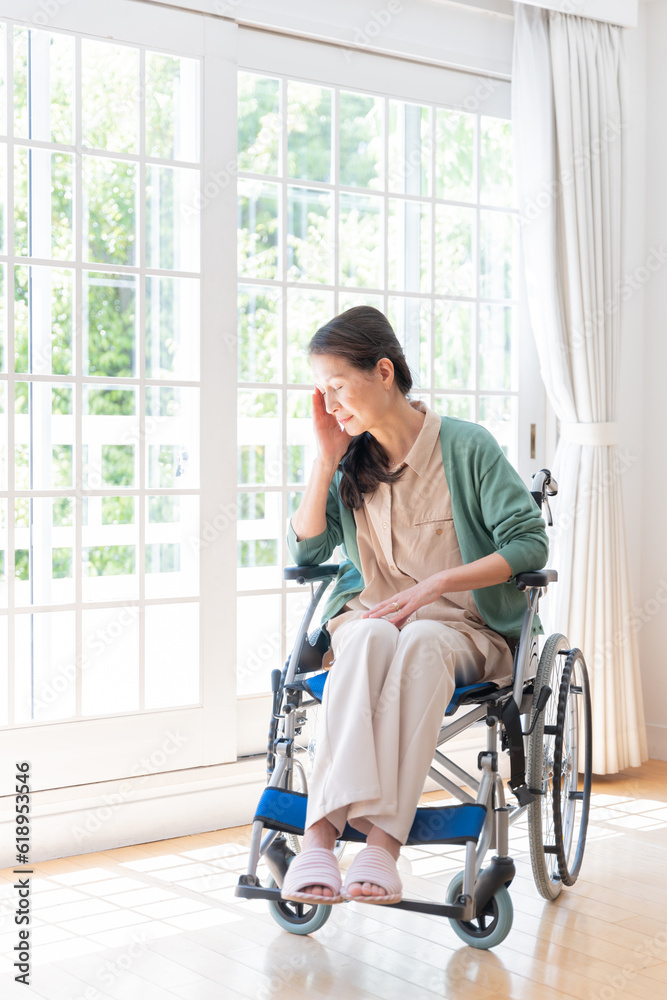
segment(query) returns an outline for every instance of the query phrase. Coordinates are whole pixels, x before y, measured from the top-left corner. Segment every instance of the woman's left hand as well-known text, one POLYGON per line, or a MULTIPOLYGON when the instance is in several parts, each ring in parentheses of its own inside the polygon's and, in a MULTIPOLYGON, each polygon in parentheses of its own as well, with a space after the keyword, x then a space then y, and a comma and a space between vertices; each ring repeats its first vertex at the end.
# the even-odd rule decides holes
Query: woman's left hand
POLYGON ((439 573, 428 578, 412 587, 397 593, 388 599, 378 604, 363 614, 360 618, 383 618, 400 628, 406 623, 407 619, 419 609, 435 601, 446 592, 443 574, 439 573), (399 604, 400 610, 396 612, 395 603, 399 604))

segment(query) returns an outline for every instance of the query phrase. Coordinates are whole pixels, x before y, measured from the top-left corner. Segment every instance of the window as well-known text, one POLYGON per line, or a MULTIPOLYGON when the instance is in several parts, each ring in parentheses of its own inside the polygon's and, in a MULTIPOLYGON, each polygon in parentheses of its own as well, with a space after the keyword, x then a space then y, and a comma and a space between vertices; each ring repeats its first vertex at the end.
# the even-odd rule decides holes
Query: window
POLYGON ((490 429, 516 467, 519 451, 518 250, 508 86, 470 76, 358 53, 344 70, 340 50, 273 36, 270 47, 256 34, 243 45, 238 80, 238 344, 238 637, 239 694, 250 698, 268 689, 271 669, 285 662, 306 604, 303 590, 282 582, 282 566, 292 561, 284 542, 288 521, 298 506, 316 455, 311 406, 312 378, 305 350, 311 336, 328 318, 354 305, 371 304, 386 313, 403 345, 414 379, 413 394, 441 413, 478 421, 490 429))
MULTIPOLYGON (((3 218, 0 263, 3 308, 0 369, 0 726, 9 740, 39 754, 41 787, 141 773, 142 753, 163 746, 169 734, 181 733, 157 771, 232 758, 235 731, 211 738, 204 724, 231 695, 207 680, 200 651, 223 633, 219 614, 201 622, 202 575, 215 556, 200 544, 201 468, 200 413, 205 386, 200 359, 202 173, 217 170, 216 143, 202 144, 203 40, 181 30, 194 17, 147 10, 137 22, 136 5, 110 0, 109 13, 119 35, 97 37, 95 11, 70 16, 79 30, 66 30, 68 12, 58 18, 59 31, 7 19, 0 22, 1 52, 8 52, 8 72, 2 75, 10 116, 0 119, 3 218)), ((212 87, 221 86, 213 65, 206 67, 212 87)), ((209 364, 209 387, 220 372, 209 364)), ((220 44, 220 24, 210 35, 220 44)), ((218 665, 209 657, 209 678, 218 665)))

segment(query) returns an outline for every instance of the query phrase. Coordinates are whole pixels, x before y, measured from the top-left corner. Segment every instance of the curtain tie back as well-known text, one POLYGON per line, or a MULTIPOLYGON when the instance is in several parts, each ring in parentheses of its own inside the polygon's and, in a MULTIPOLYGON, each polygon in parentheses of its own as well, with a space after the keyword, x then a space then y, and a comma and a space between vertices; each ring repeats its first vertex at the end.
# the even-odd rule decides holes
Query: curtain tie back
POLYGON ((579 422, 561 422, 560 427, 560 436, 566 441, 577 444, 591 446, 606 446, 618 444, 617 422, 593 422, 589 423, 579 422))

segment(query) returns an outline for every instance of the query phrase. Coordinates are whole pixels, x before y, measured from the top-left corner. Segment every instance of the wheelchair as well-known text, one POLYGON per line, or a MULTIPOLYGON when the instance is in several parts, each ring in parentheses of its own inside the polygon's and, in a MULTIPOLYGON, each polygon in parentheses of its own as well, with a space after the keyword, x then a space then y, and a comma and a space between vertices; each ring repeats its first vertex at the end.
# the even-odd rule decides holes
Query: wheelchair
MULTIPOLYGON (((538 637, 530 634, 540 598, 558 578, 554 568, 516 574, 516 586, 526 594, 527 604, 519 640, 506 637, 514 656, 512 683, 502 689, 490 681, 457 688, 445 712, 429 776, 456 800, 455 804, 418 807, 406 845, 460 845, 466 854, 462 870, 449 882, 444 903, 405 898, 388 906, 446 917, 457 936, 473 948, 488 949, 503 941, 512 927, 513 910, 509 888, 515 875, 514 861, 508 854, 508 827, 526 816, 532 871, 538 891, 546 900, 556 900, 564 886, 574 885, 582 866, 589 814, 592 771, 591 701, 588 675, 583 653, 558 632, 547 637, 538 656, 538 637), (470 774, 438 748, 482 719, 486 725, 486 746, 477 756, 477 777, 470 774), (509 790, 515 800, 508 805, 499 766, 499 753, 509 755, 509 790), (496 851, 485 865, 488 850, 496 851)), ((328 633, 320 627, 308 634, 313 613, 338 570, 337 564, 285 567, 284 578, 310 584, 310 600, 284 668, 272 670, 273 701, 267 752, 267 784, 260 798, 253 820, 247 872, 239 877, 235 896, 268 899, 270 911, 281 927, 293 933, 306 934, 319 930, 331 914, 332 905, 281 900, 280 887, 289 864, 299 851, 306 820, 307 774, 301 758, 314 750, 299 743, 309 707, 321 705, 328 671, 321 671, 322 659, 330 644, 328 633), (271 872, 264 887, 256 874, 260 857, 271 872)), ((546 504, 549 525, 553 524, 547 497, 556 495, 559 488, 547 468, 534 475, 531 493, 540 510, 546 504)), ((339 860, 348 842, 364 842, 367 837, 347 823, 334 850, 339 860)))

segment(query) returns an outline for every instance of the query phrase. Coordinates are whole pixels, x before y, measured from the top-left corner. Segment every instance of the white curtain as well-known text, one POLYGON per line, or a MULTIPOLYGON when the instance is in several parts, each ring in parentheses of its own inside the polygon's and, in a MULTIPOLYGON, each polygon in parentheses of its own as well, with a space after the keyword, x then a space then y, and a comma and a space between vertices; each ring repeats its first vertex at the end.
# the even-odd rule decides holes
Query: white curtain
POLYGON ((593 706, 593 771, 598 774, 613 773, 648 759, 636 634, 628 574, 621 477, 634 460, 619 451, 616 420, 620 317, 622 221, 624 87, 623 29, 576 16, 516 4, 512 88, 512 109, 522 253, 522 278, 545 387, 560 422, 560 436, 552 468, 560 493, 552 501, 554 526, 550 529, 550 565, 559 570, 559 582, 551 586, 540 610, 546 633, 561 631, 584 652, 591 682, 593 706))

